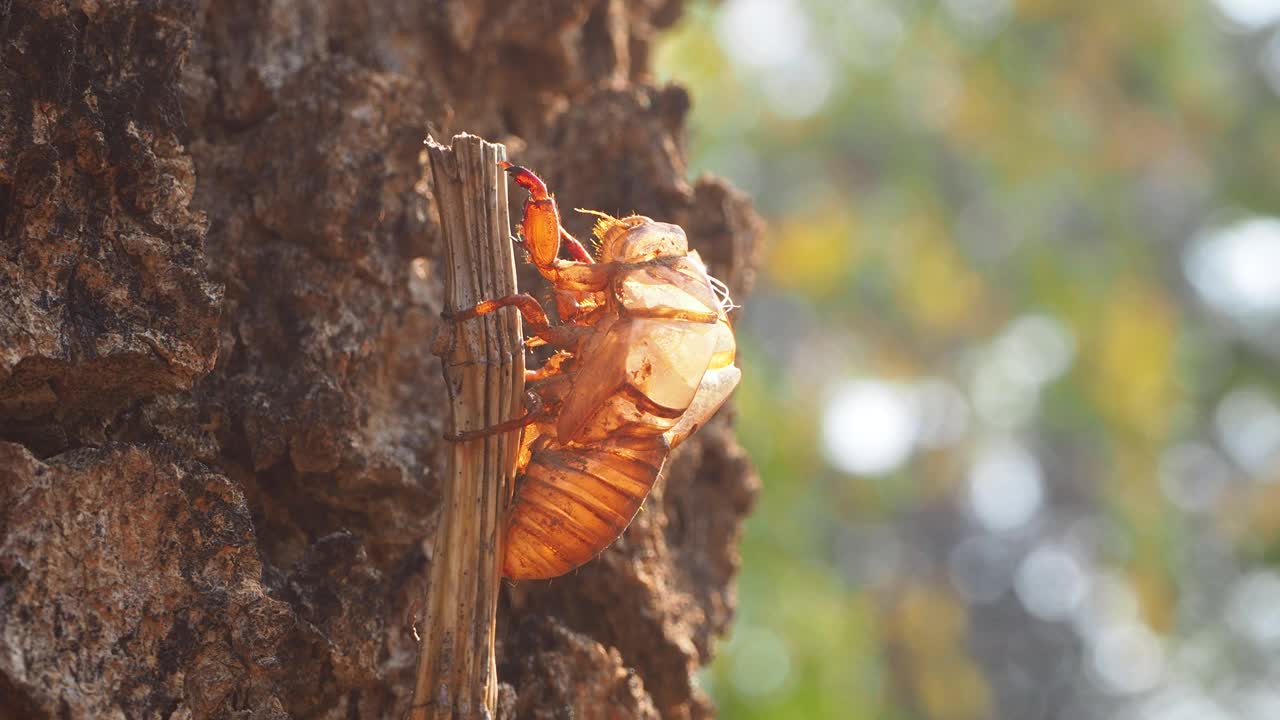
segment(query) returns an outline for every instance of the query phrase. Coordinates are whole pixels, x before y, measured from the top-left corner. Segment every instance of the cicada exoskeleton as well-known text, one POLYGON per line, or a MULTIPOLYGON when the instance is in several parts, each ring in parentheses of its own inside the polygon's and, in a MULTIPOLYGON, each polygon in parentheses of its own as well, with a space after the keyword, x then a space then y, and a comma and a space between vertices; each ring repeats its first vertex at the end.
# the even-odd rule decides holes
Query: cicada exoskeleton
POLYGON ((528 386, 537 404, 520 423, 526 425, 515 496, 510 510, 505 541, 504 575, 512 579, 550 578, 566 573, 595 557, 622 533, 638 511, 659 476, 669 452, 707 421, 736 387, 741 373, 734 364, 736 344, 726 313, 730 306, 724 286, 710 276, 680 227, 641 216, 614 218, 599 212, 594 233, 599 243, 598 261, 562 229, 555 202, 540 179, 523 167, 507 166, 517 183, 529 191, 521 226, 521 241, 535 267, 553 285, 561 322, 553 326, 533 296, 519 295, 487 301, 452 316, 457 321, 513 305, 522 311, 532 342, 549 344, 558 350, 542 367, 529 373, 528 386), (573 259, 559 259, 562 242, 573 259))

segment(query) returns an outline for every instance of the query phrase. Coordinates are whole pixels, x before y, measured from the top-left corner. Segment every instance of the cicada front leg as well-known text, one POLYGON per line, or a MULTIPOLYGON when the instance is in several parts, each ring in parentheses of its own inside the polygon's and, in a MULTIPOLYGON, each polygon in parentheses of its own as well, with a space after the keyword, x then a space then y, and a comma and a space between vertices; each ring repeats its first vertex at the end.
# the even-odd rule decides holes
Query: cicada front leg
POLYGON ((527 168, 503 161, 498 164, 512 177, 514 181, 529 193, 524 205, 521 226, 522 244, 529 253, 532 262, 543 276, 554 280, 554 267, 562 242, 574 261, 590 264, 594 260, 584 246, 561 226, 557 205, 545 183, 535 174, 527 168))

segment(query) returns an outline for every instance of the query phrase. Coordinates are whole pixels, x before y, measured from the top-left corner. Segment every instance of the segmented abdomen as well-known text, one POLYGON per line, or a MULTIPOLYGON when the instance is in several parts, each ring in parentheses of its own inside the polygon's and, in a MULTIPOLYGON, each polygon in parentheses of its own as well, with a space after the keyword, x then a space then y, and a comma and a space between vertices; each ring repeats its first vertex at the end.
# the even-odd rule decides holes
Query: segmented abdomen
POLYGON ((617 434, 605 440, 580 447, 551 444, 534 452, 524 472, 524 478, 510 512, 506 541, 504 576, 513 579, 543 579, 559 576, 589 561, 616 539, 632 520, 659 475, 669 447, 662 434, 617 434))

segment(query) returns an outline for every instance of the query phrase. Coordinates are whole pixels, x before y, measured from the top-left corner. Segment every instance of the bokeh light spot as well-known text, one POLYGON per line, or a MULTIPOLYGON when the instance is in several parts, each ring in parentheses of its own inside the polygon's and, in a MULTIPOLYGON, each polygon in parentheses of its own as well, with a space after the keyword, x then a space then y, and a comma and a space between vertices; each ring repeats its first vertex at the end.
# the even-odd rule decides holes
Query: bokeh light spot
POLYGON ((1270 570, 1260 570, 1249 574, 1236 583, 1232 591, 1227 620, 1237 632, 1264 648, 1280 648, 1280 574, 1270 570))
POLYGON ((747 68, 765 68, 783 65, 804 50, 810 39, 810 29, 807 17, 793 0, 731 0, 726 2, 716 26, 716 34, 721 47, 734 63, 747 68))
POLYGON ((831 93, 833 85, 833 72, 827 59, 809 50, 805 50, 790 57, 779 66, 768 68, 762 74, 762 87, 770 109, 782 117, 799 119, 814 115, 824 106, 831 93))
POLYGON ((1075 340, 1065 326, 1055 318, 1044 314, 1034 313, 1017 317, 996 341, 996 354, 1006 374, 1020 383, 1042 385, 1056 380, 1070 368, 1075 352, 1075 340))
POLYGON ((1059 378, 1071 367, 1075 353, 1075 340, 1064 325, 1052 316, 1034 313, 1020 316, 976 355, 971 388, 975 408, 982 419, 994 427, 1010 429, 1025 424, 1034 418, 1043 386, 1059 378))
POLYGON ((1280 408, 1268 392, 1261 388, 1249 386, 1233 390, 1220 401, 1214 414, 1216 426, 1223 444, 1234 461, 1247 471, 1259 478, 1265 477, 1264 473, 1280 456, 1280 408))
POLYGON ((1003 532, 1017 529, 1028 523, 1037 513, 1043 503, 1043 480, 1040 466, 1035 456, 1022 446, 1011 442, 999 442, 982 449, 974 461, 969 474, 969 499, 972 512, 979 523, 991 532, 1003 532))
POLYGON ((1086 596, 1075 614, 1077 631, 1087 639, 1095 639, 1099 632, 1118 623, 1130 623, 1136 621, 1138 614, 1138 602, 1137 595, 1130 582, 1123 576, 1113 571, 1100 571, 1092 576, 1086 596))
POLYGON ((1095 639, 1092 654, 1093 667, 1104 689, 1117 694, 1135 694, 1145 692, 1155 687, 1163 679, 1165 664, 1165 655, 1160 639, 1145 626, 1137 623, 1117 623, 1101 630, 1095 639))
POLYGON ((1031 614, 1048 621, 1061 621, 1069 618, 1081 604, 1088 592, 1089 578, 1080 561, 1064 547, 1053 544, 1045 544, 1035 549, 1024 559, 1019 568, 1016 581, 1017 594, 1023 605, 1031 614))
POLYGON ((1274 22, 1280 18, 1280 3, 1275 0, 1214 0, 1217 7, 1228 20, 1240 27, 1246 29, 1256 29, 1274 22))
POLYGON ((1202 234, 1190 247, 1184 258, 1185 271, 1191 283, 1206 302, 1220 312, 1241 319, 1253 319, 1260 315, 1271 315, 1280 310, 1280 229, 1280 218, 1254 218, 1202 234))
POLYGON ((858 380, 844 383, 836 387, 827 401, 822 420, 823 450, 829 462, 838 469, 851 475, 881 475, 895 470, 905 462, 911 453, 919 424, 918 413, 911 392, 897 384, 873 380, 858 380))

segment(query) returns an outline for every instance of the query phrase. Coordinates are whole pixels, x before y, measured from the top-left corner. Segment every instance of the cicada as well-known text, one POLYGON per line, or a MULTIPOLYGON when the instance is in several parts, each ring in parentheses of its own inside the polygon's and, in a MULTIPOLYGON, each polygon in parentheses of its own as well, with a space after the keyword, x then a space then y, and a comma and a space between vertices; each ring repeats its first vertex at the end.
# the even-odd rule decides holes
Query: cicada
POLYGON ((528 169, 503 162, 504 169, 530 194, 524 205, 519 239, 533 265, 552 285, 559 322, 552 324, 538 300, 525 293, 488 300, 447 316, 457 322, 513 306, 522 313, 531 346, 550 345, 556 352, 525 377, 531 404, 524 417, 500 426, 457 434, 454 439, 463 440, 493 432, 524 428, 515 489, 505 532, 504 575, 512 580, 556 578, 586 563, 614 542, 634 518, 659 476, 670 452, 710 419, 739 383, 740 372, 735 363, 736 341, 726 312, 732 307, 725 285, 712 277, 680 227, 638 215, 617 218, 594 211, 597 258, 563 229, 557 205, 544 182, 528 169))

